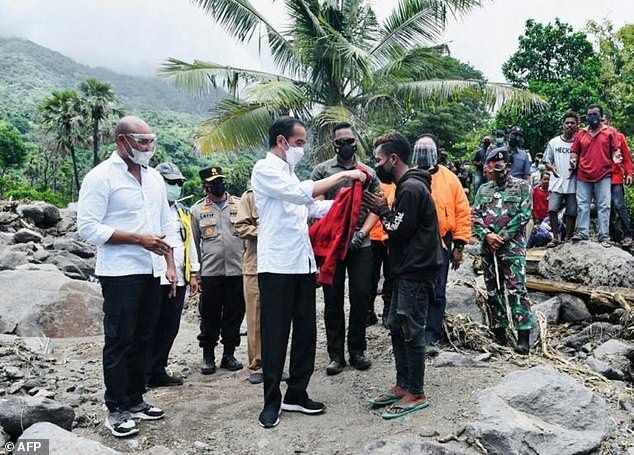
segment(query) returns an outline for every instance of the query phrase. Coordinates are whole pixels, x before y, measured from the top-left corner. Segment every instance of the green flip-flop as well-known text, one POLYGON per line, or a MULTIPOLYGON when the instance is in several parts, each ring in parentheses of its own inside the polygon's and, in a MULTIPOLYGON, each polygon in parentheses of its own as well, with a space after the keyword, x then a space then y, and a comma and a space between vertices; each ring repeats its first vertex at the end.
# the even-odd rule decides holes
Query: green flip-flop
POLYGON ((399 401, 400 397, 390 393, 384 393, 375 398, 368 399, 368 402, 374 407, 381 407, 391 405, 399 401))
POLYGON ((429 406, 429 401, 424 401, 424 402, 414 406, 401 405, 397 403, 392 405, 388 410, 381 414, 381 418, 388 420, 399 418, 423 409, 429 406))

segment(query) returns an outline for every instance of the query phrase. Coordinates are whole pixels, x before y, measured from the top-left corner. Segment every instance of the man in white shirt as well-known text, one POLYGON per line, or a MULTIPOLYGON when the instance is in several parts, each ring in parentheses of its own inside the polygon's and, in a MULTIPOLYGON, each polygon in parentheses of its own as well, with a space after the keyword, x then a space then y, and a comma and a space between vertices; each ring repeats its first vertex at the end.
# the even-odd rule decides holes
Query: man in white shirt
POLYGON ((105 399, 109 414, 105 424, 114 436, 121 437, 139 433, 133 419, 154 420, 162 418, 165 414, 162 410, 147 403, 143 399, 149 343, 156 323, 161 277, 164 273, 175 293, 177 280, 171 245, 163 239, 173 231, 163 178, 153 169, 147 167, 155 148, 156 136, 143 120, 132 116, 121 118, 115 129, 116 151, 106 160, 94 168, 85 176, 79 195, 77 221, 79 234, 87 241, 97 245, 96 273, 102 286, 104 318, 103 372, 106 390, 105 399))
POLYGON ((548 207, 550 223, 553 234, 553 240, 547 245, 551 247, 556 245, 560 242, 559 235, 559 229, 558 212, 565 207, 565 234, 563 240, 568 240, 574 233, 577 209, 576 192, 576 176, 571 173, 570 150, 578 129, 578 114, 572 111, 565 114, 563 121, 563 134, 552 138, 547 145, 543 160, 546 167, 551 173, 549 184, 549 202, 548 207))
POLYGON ((319 218, 325 216, 333 201, 318 201, 313 199, 324 194, 345 179, 365 181, 365 174, 359 170, 344 171, 318 181, 307 180, 300 182, 293 170, 303 156, 307 135, 305 127, 299 119, 284 116, 277 119, 269 129, 269 153, 254 166, 251 182, 259 215, 257 254, 261 309, 262 364, 264 380, 264 407, 259 417, 259 424, 266 429, 278 425, 280 410, 301 412, 307 414, 320 414, 326 406, 310 399, 306 390, 314 369, 316 337, 315 281, 316 264, 308 232, 308 217, 319 218), (288 387, 283 403, 279 386, 282 376, 291 323, 293 327, 290 360, 290 376, 287 382, 288 387))
POLYGON ((200 266, 196 246, 193 239, 191 214, 189 208, 180 201, 183 185, 186 179, 174 163, 164 162, 154 168, 163 176, 173 229, 166 237, 167 242, 172 246, 177 276, 176 294, 171 296, 171 285, 165 276, 161 276, 161 290, 158 321, 151 341, 150 358, 147 374, 149 388, 172 386, 178 386, 183 384, 183 379, 175 375, 169 375, 166 371, 169 354, 179 330, 181 316, 188 283, 191 295, 195 295, 199 288, 199 276, 200 266))

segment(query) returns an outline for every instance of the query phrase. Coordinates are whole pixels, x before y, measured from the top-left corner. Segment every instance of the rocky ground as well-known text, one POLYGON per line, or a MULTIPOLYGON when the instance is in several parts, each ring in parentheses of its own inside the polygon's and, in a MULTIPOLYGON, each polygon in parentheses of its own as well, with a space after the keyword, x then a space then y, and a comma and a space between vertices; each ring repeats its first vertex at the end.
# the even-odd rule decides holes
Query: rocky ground
MULTIPOLYGON (((90 274, 93 249, 74 238, 72 209, 56 213, 51 208, 20 208, 14 203, 0 207, 0 287, 4 297, 0 302, 0 443, 31 437, 49 438, 55 442, 52 453, 250 454, 263 453, 474 454, 478 453, 559 454, 634 454, 634 395, 632 379, 634 356, 632 310, 628 307, 601 312, 573 295, 530 294, 534 308, 549 323, 546 331, 535 330, 533 352, 529 358, 518 357, 510 350, 493 345, 482 323, 484 318, 477 303, 482 301, 482 279, 470 267, 474 249, 468 249, 468 260, 459 271, 450 275, 447 328, 450 341, 437 357, 427 362, 425 389, 432 405, 427 410, 393 421, 384 421, 365 401, 393 383, 394 368, 388 334, 380 324, 368 328, 368 353, 374 365, 365 373, 349 368, 334 378, 325 375, 326 356, 322 292, 318 290, 318 339, 316 369, 310 388, 311 396, 327 404, 327 412, 319 417, 283 413, 279 427, 263 431, 256 422, 262 403, 262 387, 248 384, 246 370, 202 376, 199 371, 201 353, 196 341, 197 317, 194 301, 188 304, 170 361, 170 370, 185 378, 185 386, 150 390, 145 399, 167 410, 165 420, 141 423, 139 436, 117 441, 103 426, 105 414, 101 368, 100 302, 99 289, 90 274), (49 212, 50 222, 36 214, 49 212)), ((568 266, 585 268, 584 284, 626 286, 634 258, 618 253, 619 267, 605 276, 605 266, 593 271, 570 251, 563 251, 557 256, 543 258, 544 275, 568 266), (554 258, 564 256, 569 264, 553 268, 554 258)), ((588 256, 592 247, 582 247, 583 260, 595 265, 602 260, 588 256)), ((236 356, 246 364, 246 336, 236 356)))

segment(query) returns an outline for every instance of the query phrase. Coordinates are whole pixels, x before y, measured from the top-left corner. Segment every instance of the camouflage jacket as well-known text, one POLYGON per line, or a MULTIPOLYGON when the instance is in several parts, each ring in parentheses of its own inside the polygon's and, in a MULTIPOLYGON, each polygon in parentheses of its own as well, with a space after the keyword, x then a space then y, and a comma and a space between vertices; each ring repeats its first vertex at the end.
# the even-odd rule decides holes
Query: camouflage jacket
POLYGON ((509 175, 504 184, 499 186, 494 182, 488 182, 480 187, 476 195, 471 213, 474 233, 482 243, 482 253, 491 253, 484 241, 487 234, 496 233, 504 238, 505 244, 498 250, 499 254, 523 254, 526 246, 524 231, 525 226, 531 218, 532 208, 532 200, 530 184, 524 180, 515 178, 509 175))

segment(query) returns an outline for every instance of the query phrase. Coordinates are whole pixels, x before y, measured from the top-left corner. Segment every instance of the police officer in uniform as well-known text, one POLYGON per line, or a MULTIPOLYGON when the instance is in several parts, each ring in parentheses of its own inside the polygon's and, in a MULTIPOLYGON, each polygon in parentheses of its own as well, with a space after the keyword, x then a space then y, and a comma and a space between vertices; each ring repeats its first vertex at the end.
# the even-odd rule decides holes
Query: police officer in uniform
POLYGON ((491 318, 492 329, 499 344, 506 344, 506 330, 511 315, 518 337, 516 351, 521 354, 529 354, 529 335, 533 320, 525 284, 526 274, 526 247, 525 226, 531 218, 532 210, 531 188, 527 181, 512 176, 509 161, 509 155, 507 149, 496 149, 488 153, 485 163, 486 173, 490 181, 480 187, 475 197, 472 212, 472 221, 475 234, 482 243, 481 252, 488 298, 488 307, 491 318))
POLYGON ((234 225, 236 221, 240 199, 227 193, 225 186, 225 178, 220 167, 214 166, 202 169, 199 173, 206 196, 191 208, 193 237, 198 250, 201 267, 202 291, 199 303, 200 325, 199 343, 203 350, 202 374, 212 374, 216 371, 214 349, 221 335, 224 349, 220 367, 233 371, 240 370, 243 366, 234 356, 235 349, 240 343, 240 328, 245 312, 245 304, 243 295, 242 260, 244 249, 244 241, 238 236, 234 225))

